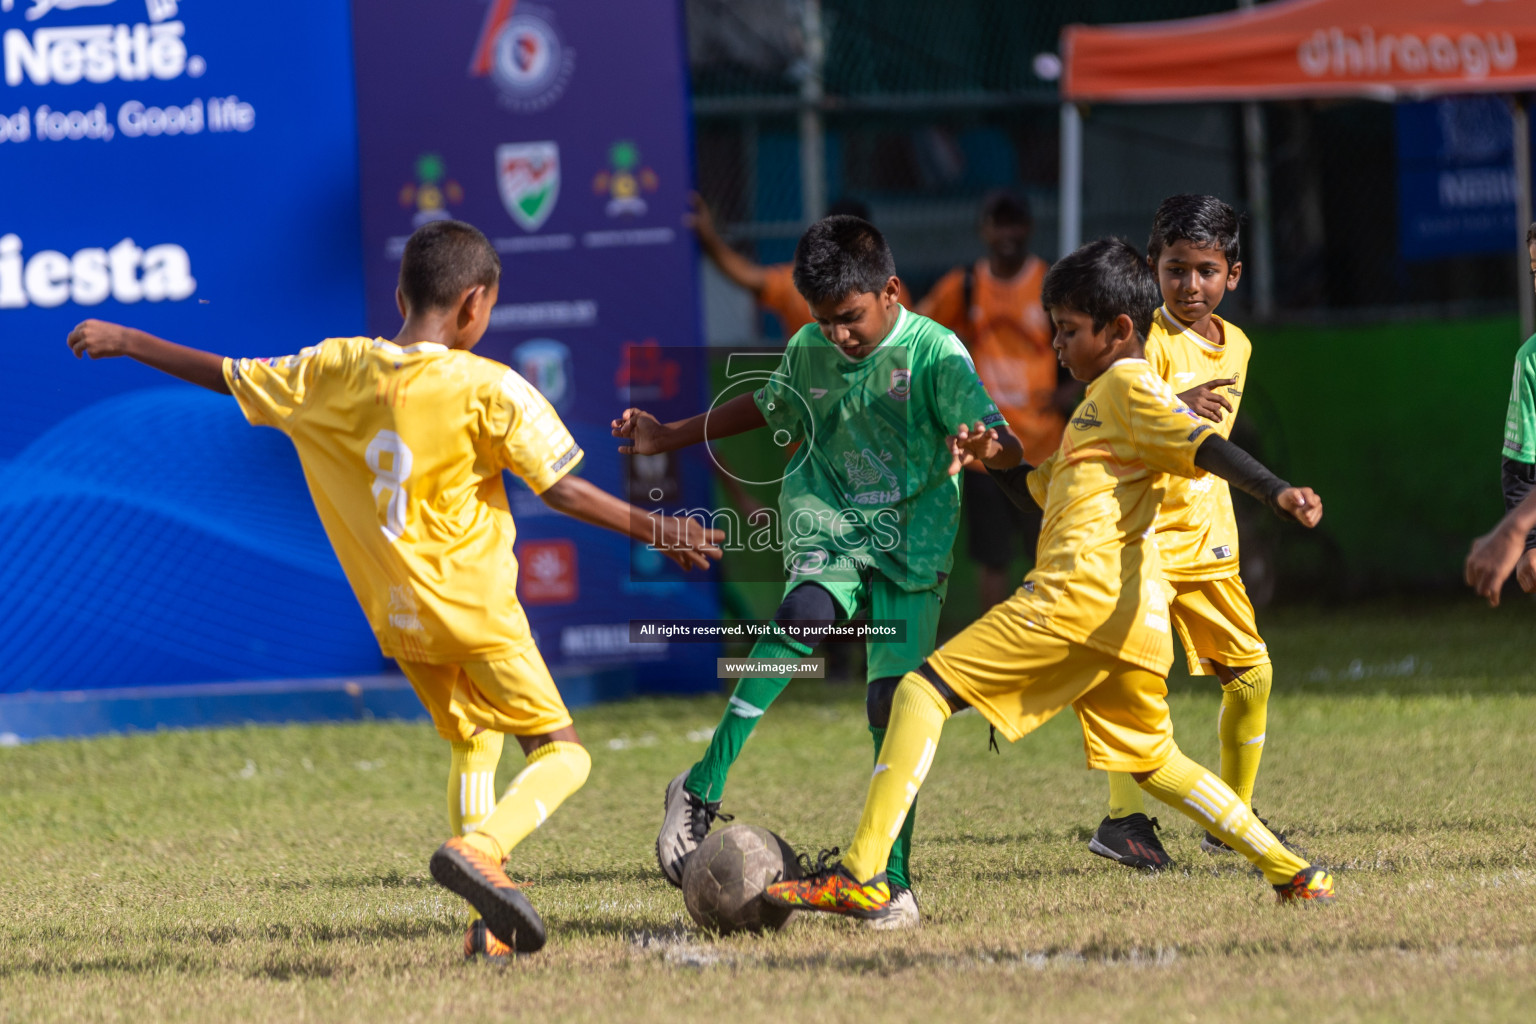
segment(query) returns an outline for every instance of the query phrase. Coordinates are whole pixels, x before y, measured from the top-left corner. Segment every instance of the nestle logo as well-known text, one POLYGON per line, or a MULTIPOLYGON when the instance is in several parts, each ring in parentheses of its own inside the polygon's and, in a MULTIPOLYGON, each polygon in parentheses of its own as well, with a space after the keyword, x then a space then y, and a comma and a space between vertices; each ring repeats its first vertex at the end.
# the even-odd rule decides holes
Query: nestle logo
POLYGON ((99 84, 114 81, 172 80, 184 74, 200 75, 206 66, 201 58, 188 58, 182 21, 155 24, 74 26, 36 29, 30 38, 22 28, 6 30, 3 40, 6 85, 21 85, 24 77, 35 85, 69 85, 84 81, 99 84))

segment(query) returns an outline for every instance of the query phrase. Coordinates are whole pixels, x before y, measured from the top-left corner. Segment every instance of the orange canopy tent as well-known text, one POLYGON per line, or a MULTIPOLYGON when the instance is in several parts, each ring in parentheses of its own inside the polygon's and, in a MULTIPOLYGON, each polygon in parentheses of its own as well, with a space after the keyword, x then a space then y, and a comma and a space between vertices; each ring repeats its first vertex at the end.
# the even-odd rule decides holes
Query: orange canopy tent
MULTIPOLYGON (((1536 90, 1536 0, 1281 0, 1228 13, 1174 21, 1095 27, 1072 25, 1063 31, 1062 242, 1076 244, 1080 233, 1081 126, 1077 104, 1092 102, 1138 103, 1351 97, 1390 100, 1454 93, 1523 93, 1536 90)), ((1531 216, 1529 142, 1526 118, 1515 117, 1517 174, 1521 186, 1520 239, 1531 216)), ((1523 290, 1523 312, 1527 313, 1529 288, 1523 290)))

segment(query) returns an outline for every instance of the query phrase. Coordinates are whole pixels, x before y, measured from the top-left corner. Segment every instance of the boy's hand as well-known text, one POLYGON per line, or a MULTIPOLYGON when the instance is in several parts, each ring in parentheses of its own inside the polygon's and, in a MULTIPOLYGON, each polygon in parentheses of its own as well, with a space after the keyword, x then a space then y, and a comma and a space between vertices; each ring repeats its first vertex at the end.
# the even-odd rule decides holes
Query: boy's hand
POLYGON ((661 443, 666 429, 654 416, 642 410, 631 408, 625 410, 619 419, 612 420, 612 436, 631 440, 631 444, 619 447, 618 451, 623 454, 644 455, 658 454, 667 450, 661 443))
POLYGON ((1523 591, 1529 593, 1536 592, 1536 549, 1525 551, 1518 561, 1516 569, 1516 578, 1523 591))
POLYGON ((1309 529, 1315 527, 1320 521, 1323 515, 1323 506, 1320 498, 1311 488, 1301 487, 1291 487, 1280 492, 1274 499, 1277 507, 1309 529))
POLYGON ((70 334, 67 339, 70 349, 77 358, 88 356, 93 359, 109 358, 130 355, 131 339, 139 333, 134 329, 101 320, 89 319, 80 323, 70 334))
POLYGON ((1228 400, 1217 393, 1216 389, 1236 384, 1236 378, 1214 379, 1178 395, 1179 399, 1199 416, 1220 423, 1225 412, 1232 412, 1232 406, 1228 400))
POLYGON ((720 560, 722 552, 718 545, 724 538, 724 532, 717 529, 709 529, 693 518, 661 515, 656 517, 659 524, 660 538, 656 548, 685 570, 709 568, 711 560, 720 560))
POLYGON ((1529 592, 1536 586, 1536 577, 1527 572, 1529 559, 1522 558, 1525 537, 1522 532, 1509 529, 1502 523, 1491 532, 1474 540, 1464 567, 1465 581, 1494 608, 1498 606, 1502 587, 1512 571, 1520 564, 1522 588, 1529 592))
POLYGON ((958 426, 956 432, 946 440, 952 456, 949 475, 954 476, 968 466, 984 470, 987 459, 995 458, 1003 449, 996 430, 987 428, 979 420, 972 428, 963 423, 958 426))

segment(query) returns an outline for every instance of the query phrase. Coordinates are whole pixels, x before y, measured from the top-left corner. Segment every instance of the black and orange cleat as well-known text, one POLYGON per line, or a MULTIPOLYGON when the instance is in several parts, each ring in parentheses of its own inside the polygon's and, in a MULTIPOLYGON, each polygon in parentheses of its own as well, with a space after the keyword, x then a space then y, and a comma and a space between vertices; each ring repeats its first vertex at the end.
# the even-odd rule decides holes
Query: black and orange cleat
POLYGON ((1274 886, 1279 902, 1284 903, 1303 901, 1311 901, 1321 904, 1329 904, 1335 900, 1333 881, 1329 872, 1317 866, 1311 866, 1297 873, 1289 883, 1274 886))
POLYGON ((518 953, 533 953, 544 946, 547 938, 543 922, 532 905, 494 860, 471 845, 462 837, 454 837, 442 845, 429 860, 429 870, 437 882, 466 900, 480 913, 491 935, 518 953))
POLYGON ((467 961, 483 957, 487 962, 505 962, 513 957, 513 949, 491 934, 483 919, 478 919, 469 925, 464 941, 464 956, 467 961))
POLYGON ((1157 819, 1138 812, 1119 818, 1104 817, 1089 843, 1090 852, 1133 868, 1150 871, 1158 871, 1170 867, 1173 862, 1155 834, 1161 827, 1157 819))
POLYGON ((839 862, 829 864, 827 860, 838 852, 822 851, 814 867, 806 855, 800 855, 804 869, 802 878, 772 883, 765 890, 764 897, 769 903, 796 910, 828 912, 864 919, 878 918, 891 901, 891 889, 883 872, 866 881, 856 880, 839 862))

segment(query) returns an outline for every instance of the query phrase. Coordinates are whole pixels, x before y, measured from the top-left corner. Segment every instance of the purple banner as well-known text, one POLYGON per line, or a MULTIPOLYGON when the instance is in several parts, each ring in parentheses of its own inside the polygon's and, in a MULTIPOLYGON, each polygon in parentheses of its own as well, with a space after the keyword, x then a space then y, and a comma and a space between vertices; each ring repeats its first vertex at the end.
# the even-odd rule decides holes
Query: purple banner
MULTIPOLYGON (((629 467, 607 426, 632 401, 666 419, 701 410, 707 403, 706 369, 699 338, 696 251, 682 221, 692 177, 685 54, 679 0, 631 0, 621 3, 448 0, 433 4, 396 0, 353 0, 366 300, 370 331, 391 337, 399 323, 394 297, 401 250, 414 227, 447 216, 475 224, 492 240, 504 261, 500 300, 479 353, 515 367, 550 399, 587 453, 583 475, 599 486, 656 509, 707 505, 711 486, 706 455, 700 451, 629 467)), ((553 665, 636 664, 648 689, 714 689, 714 650, 629 644, 629 621, 639 610, 683 618, 710 618, 717 613, 713 578, 683 574, 655 551, 552 513, 519 483, 508 484, 519 532, 520 591, 547 660, 553 665)))

